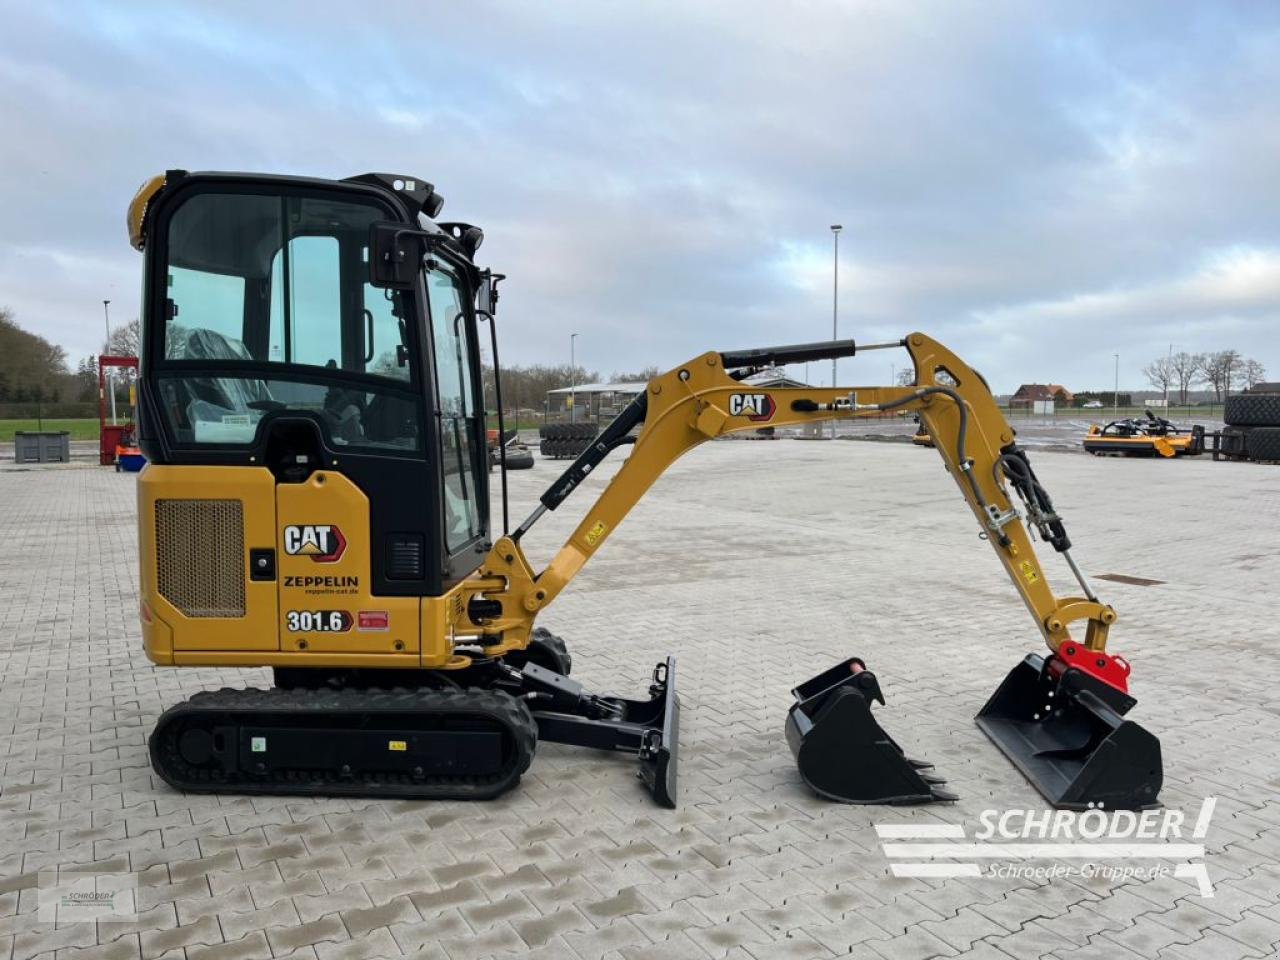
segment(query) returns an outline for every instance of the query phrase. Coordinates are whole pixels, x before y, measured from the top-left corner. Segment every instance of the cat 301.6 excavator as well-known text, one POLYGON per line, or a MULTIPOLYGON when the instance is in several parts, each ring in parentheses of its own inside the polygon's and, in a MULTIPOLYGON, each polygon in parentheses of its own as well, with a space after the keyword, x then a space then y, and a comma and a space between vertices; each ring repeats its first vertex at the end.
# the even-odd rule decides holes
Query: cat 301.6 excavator
MULTIPOLYGON (((918 415, 1050 648, 1019 663, 979 713, 977 723, 1054 805, 1139 808, 1156 803, 1162 775, 1158 740, 1129 719, 1128 664, 1104 649, 1115 611, 1099 599, 1071 557, 1064 527, 980 374, 922 333, 867 346, 848 341, 705 353, 657 377, 550 486, 529 518, 510 530, 503 469, 502 535, 492 535, 479 332, 487 323, 496 367, 494 316, 501 276, 476 265, 481 229, 440 219, 443 198, 421 178, 372 173, 343 180, 171 171, 144 184, 127 213, 131 243, 145 253, 139 440, 150 461, 138 481, 142 635, 148 657, 161 666, 272 667, 273 687, 203 692, 165 711, 149 739, 152 764, 164 781, 185 791, 482 799, 499 795, 520 781, 539 739, 635 753, 641 778, 658 804, 676 805, 678 701, 674 658, 657 663, 647 697, 634 700, 588 692, 573 678, 566 644, 534 622, 613 532, 667 465, 698 444, 730 433, 899 411, 918 415), (759 388, 745 381, 759 367, 837 357, 883 348, 904 348, 915 366, 914 386, 759 388), (559 507, 612 450, 633 439, 630 454, 545 570, 534 570, 520 546, 542 515, 559 507), (1083 596, 1059 599, 1051 590, 1032 547, 1031 529, 1065 558, 1083 596)), ((784 729, 804 781, 824 797, 864 803, 954 800, 922 763, 910 759, 872 716, 870 703, 883 700, 874 673, 854 657, 797 686, 784 729)))

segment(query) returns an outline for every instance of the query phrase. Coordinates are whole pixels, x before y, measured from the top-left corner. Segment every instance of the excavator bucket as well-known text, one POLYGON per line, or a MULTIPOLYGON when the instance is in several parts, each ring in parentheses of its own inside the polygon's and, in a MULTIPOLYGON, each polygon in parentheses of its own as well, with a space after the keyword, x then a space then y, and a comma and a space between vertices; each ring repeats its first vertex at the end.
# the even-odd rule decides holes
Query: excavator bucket
POLYGON ((911 759, 876 721, 871 710, 871 701, 885 702, 876 678, 857 657, 842 662, 793 689, 795 701, 788 714, 784 732, 803 779, 817 794, 836 801, 864 804, 909 804, 957 800, 956 796, 940 787, 945 781, 924 772, 932 767, 929 763, 911 759))
POLYGON ((1137 701, 1122 690, 1058 658, 1030 654, 1012 670, 975 719, 981 729, 1055 808, 1081 810, 1093 807, 1134 810, 1155 806, 1162 783, 1161 749, 1158 739, 1139 725, 1122 717, 1137 701))

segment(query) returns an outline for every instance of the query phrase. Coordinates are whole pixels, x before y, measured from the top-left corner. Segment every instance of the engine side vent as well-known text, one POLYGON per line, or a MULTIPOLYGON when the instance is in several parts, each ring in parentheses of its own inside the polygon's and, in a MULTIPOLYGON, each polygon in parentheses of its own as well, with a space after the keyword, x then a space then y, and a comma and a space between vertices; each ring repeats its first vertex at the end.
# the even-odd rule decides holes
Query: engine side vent
POLYGON ((240 618, 246 615, 243 504, 238 500, 157 500, 155 504, 157 575, 159 593, 186 616, 194 618, 240 618))
POLYGON ((391 534, 387 540, 386 575, 389 579, 404 580, 421 580, 425 575, 425 538, 420 534, 391 534))

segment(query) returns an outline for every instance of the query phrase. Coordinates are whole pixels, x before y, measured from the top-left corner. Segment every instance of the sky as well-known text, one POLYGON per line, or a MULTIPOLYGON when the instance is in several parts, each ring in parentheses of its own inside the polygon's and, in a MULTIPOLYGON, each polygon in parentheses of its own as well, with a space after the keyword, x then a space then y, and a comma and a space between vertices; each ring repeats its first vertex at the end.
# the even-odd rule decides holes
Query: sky
MULTIPOLYGON (((920 329, 947 344, 1004 393, 1032 381, 1108 390, 1118 352, 1122 387, 1143 388, 1142 365, 1170 351, 1234 348, 1280 374, 1280 3, 1246 2, 757 2, 351 3, 0 2, 0 298, 24 326, 64 346, 73 360, 100 349, 105 298, 115 325, 137 315, 142 261, 126 240, 125 207, 142 181, 165 169, 264 171, 336 178, 376 170, 430 180, 446 198, 443 217, 480 224, 487 237, 479 261, 507 274, 499 318, 504 364, 567 363, 572 332, 579 364, 605 374, 674 365, 701 352, 826 339, 832 335, 832 224, 840 223, 839 335, 874 343, 920 329)), ((879 352, 840 362, 841 384, 886 383, 906 354, 879 352)), ((812 364, 811 380, 829 377, 829 365, 812 364)))

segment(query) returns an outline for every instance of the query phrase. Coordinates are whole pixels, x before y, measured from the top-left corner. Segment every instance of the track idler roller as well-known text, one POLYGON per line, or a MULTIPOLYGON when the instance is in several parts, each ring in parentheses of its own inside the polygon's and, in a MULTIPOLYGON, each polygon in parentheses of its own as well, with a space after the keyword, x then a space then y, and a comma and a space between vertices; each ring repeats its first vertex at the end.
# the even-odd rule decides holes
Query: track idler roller
POLYGON ((1160 744, 1157 738, 1139 725, 1122 717, 1137 701, 1126 692, 1054 656, 1029 655, 1012 670, 977 716, 976 723, 1052 805, 1064 809, 1082 810, 1090 807, 1135 810, 1157 805, 1163 776, 1160 744))
POLYGON ((867 804, 910 804, 957 800, 956 796, 940 787, 946 781, 924 773, 932 764, 911 759, 881 727, 871 712, 871 701, 885 702, 876 678, 859 658, 850 658, 793 689, 796 702, 790 709, 784 730, 802 778, 818 795, 841 802, 867 804))

